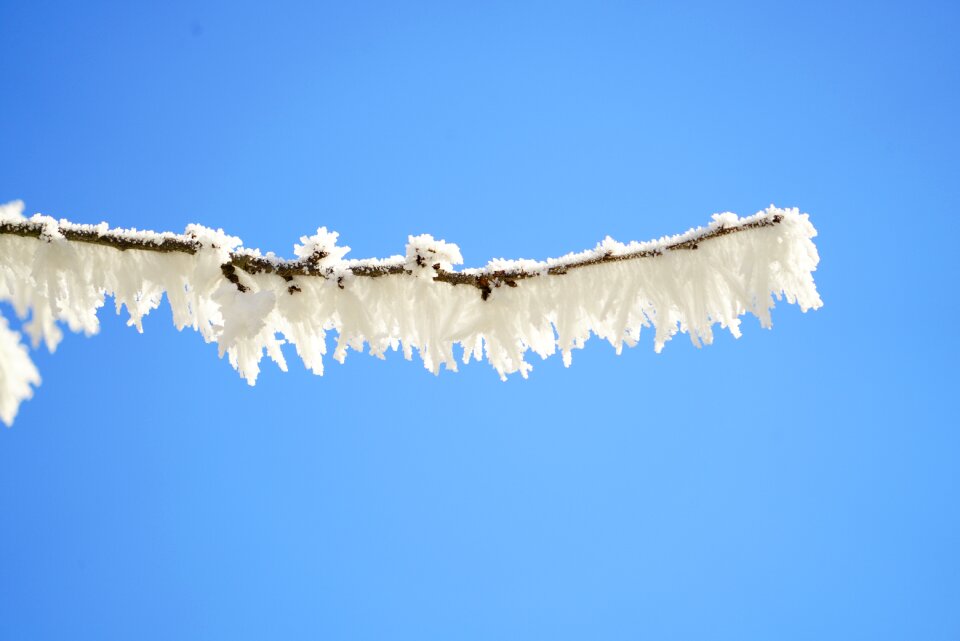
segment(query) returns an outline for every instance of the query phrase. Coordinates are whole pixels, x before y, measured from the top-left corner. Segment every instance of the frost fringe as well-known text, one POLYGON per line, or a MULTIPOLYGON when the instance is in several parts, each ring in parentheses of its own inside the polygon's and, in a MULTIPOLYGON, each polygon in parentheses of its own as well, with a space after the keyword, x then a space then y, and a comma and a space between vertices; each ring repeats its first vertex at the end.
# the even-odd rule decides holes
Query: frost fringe
MULTIPOLYGON (((819 258, 811 239, 817 234, 805 213, 772 207, 744 219, 728 213, 715 215, 710 225, 656 241, 622 244, 607 237, 595 249, 541 261, 495 259, 482 269, 453 270, 462 260, 458 246, 425 235, 409 238, 405 256, 359 260, 344 259, 349 247, 337 246, 337 234, 322 228, 295 246, 296 259, 289 260, 241 247, 240 239, 193 224, 182 234, 108 228, 108 224, 81 225, 40 215, 24 218, 22 201, 0 206, 0 300, 12 303, 36 349, 42 340, 52 352, 62 336, 56 321, 89 335, 98 332, 97 311, 108 294, 131 314, 129 323, 142 331, 142 317, 158 306, 166 292, 178 330, 189 325, 211 341, 251 385, 255 382, 264 351, 286 371, 280 344, 291 341, 308 368, 321 375, 327 329, 340 334, 334 358, 342 362, 349 347, 383 357, 386 350, 402 347, 408 360, 416 347, 428 369, 437 373, 441 364, 456 371, 453 344, 463 346, 463 362, 486 357, 502 377, 518 371, 525 377, 532 367, 523 358, 528 348, 545 358, 560 348, 566 364, 592 333, 609 340, 618 351, 638 340, 641 326, 655 327, 657 352, 677 331, 689 332, 694 344, 711 343, 714 322, 739 336, 739 316, 750 311, 768 328, 774 297, 798 303, 804 311, 821 306, 812 277, 819 258)), ((0 419, 9 424, 39 378, 16 333, 0 321, 0 419)))

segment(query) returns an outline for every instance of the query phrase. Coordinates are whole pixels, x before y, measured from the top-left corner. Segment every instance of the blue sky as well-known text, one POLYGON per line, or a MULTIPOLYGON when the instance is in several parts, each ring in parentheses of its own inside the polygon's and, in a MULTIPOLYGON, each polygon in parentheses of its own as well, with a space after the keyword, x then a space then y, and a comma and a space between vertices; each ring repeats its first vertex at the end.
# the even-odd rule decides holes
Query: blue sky
POLYGON ((0 1, 0 202, 22 197, 30 210, 87 222, 179 231, 190 221, 224 228, 252 246, 290 256, 295 239, 321 225, 337 230, 356 258, 401 253, 408 234, 429 233, 459 244, 469 267, 495 256, 542 258, 588 247, 605 236, 644 240, 705 223, 716 210, 750 214, 772 203, 807 210, 820 232, 817 280, 826 307, 806 315, 785 303, 775 310, 773 332, 748 318, 740 341, 723 334, 701 351, 679 336, 657 356, 649 334, 621 356, 594 339, 567 370, 556 357, 503 384, 485 363, 435 377, 397 355, 384 362, 356 353, 318 379, 293 362, 287 375, 268 364, 252 389, 195 334, 175 332, 165 305, 147 319, 142 337, 105 308, 100 336, 68 336, 55 354, 35 353, 44 383, 0 438, 0 639, 322 638, 327 639, 955 639, 960 637, 960 437, 956 425, 956 267, 960 11, 952 3, 437 3, 65 3, 0 1))

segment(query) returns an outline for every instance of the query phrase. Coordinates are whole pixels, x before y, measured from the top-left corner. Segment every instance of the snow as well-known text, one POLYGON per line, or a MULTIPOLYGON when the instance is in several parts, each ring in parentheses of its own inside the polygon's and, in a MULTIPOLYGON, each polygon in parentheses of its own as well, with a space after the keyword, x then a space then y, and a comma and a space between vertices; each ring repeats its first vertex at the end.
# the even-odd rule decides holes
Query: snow
MULTIPOLYGON (((109 295, 119 313, 126 308, 129 325, 143 331, 143 318, 167 297, 176 327, 197 330, 251 385, 255 383, 264 353, 286 371, 281 345, 288 341, 310 371, 322 375, 329 331, 338 335, 332 357, 342 363, 350 348, 383 358, 387 351, 401 349, 409 360, 417 350, 426 368, 436 374, 441 366, 456 371, 455 345, 463 363, 486 358, 502 378, 514 372, 526 377, 533 367, 525 360, 529 350, 545 359, 559 350, 566 365, 592 334, 610 342, 617 352, 638 342, 642 328, 651 328, 657 352, 678 332, 688 333, 695 346, 712 343, 714 324, 740 337, 740 317, 749 311, 769 328, 774 300, 785 299, 805 311, 822 306, 812 276, 818 261, 814 226, 796 209, 769 208, 745 219, 729 213, 715 215, 709 226, 653 241, 621 243, 607 237, 593 249, 543 261, 494 259, 484 269, 467 269, 459 273, 489 276, 490 290, 483 298, 478 287, 433 280, 464 261, 457 246, 426 235, 410 236, 404 256, 349 261, 336 233, 321 228, 294 247, 297 262, 243 248, 240 239, 194 224, 183 234, 109 229, 109 234, 142 243, 184 242, 197 247, 195 253, 127 250, 65 239, 69 230, 108 234, 107 225, 79 225, 42 216, 24 218, 22 202, 0 206, 0 225, 33 223, 42 228, 40 239, 0 233, 0 302, 10 302, 34 348, 42 342, 52 352, 62 338, 61 326, 90 335, 98 333, 98 311, 109 295), (230 260, 230 253, 262 258, 276 266, 309 264, 318 275, 283 277, 275 273, 234 271, 245 292, 226 279, 220 266, 230 260), (669 247, 721 229, 774 221, 780 222, 704 240, 695 251, 669 247), (401 268, 403 272, 373 277, 353 274, 357 268, 401 268), (511 280, 498 273, 518 270, 537 276, 511 280), (636 259, 608 260, 640 253, 660 255, 636 259), (575 263, 601 259, 606 262, 572 268, 575 263)), ((16 333, 0 318, 0 418, 8 423, 40 379, 16 333)))

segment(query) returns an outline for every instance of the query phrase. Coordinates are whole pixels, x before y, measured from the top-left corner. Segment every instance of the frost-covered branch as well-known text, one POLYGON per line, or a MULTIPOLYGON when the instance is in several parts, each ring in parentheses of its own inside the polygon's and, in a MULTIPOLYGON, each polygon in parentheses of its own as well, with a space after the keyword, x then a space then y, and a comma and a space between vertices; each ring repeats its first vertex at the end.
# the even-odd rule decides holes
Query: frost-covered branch
MULTIPOLYGON (((608 239, 595 249, 540 263, 533 261, 500 261, 485 268, 458 272, 442 267, 431 236, 411 237, 411 242, 422 241, 423 247, 414 247, 416 268, 433 267, 433 280, 454 285, 470 285, 480 290, 485 301, 494 288, 503 285, 515 287, 517 281, 544 275, 563 275, 571 270, 599 264, 659 256, 665 251, 696 250, 700 243, 725 235, 781 223, 782 215, 774 214, 747 222, 734 219, 657 242, 624 245, 608 239)), ((108 228, 108 224, 90 225, 75 224, 65 220, 55 221, 48 217, 36 216, 32 219, 0 219, 0 233, 45 240, 57 235, 67 240, 108 246, 117 249, 195 254, 204 247, 196 232, 180 235, 172 233, 108 228)), ((320 270, 319 265, 328 255, 329 248, 315 241, 301 253, 302 257, 292 260, 260 255, 259 251, 244 249, 229 253, 229 261, 222 266, 225 276, 243 292, 245 287, 234 274, 237 268, 251 274, 263 272, 274 273, 289 281, 295 276, 316 276, 329 278, 338 272, 332 265, 320 270)), ((383 260, 373 259, 354 261, 340 266, 341 270, 360 277, 375 277, 414 273, 407 265, 408 257, 383 260)), ((317 233, 334 244, 337 234, 330 235, 322 228, 317 233)), ((296 293, 298 289, 292 288, 289 293, 296 293)))
MULTIPOLYGON (((819 257, 811 239, 817 234, 804 213, 772 207, 749 218, 719 213, 708 226, 651 242, 621 244, 607 237, 594 249, 544 261, 494 259, 481 269, 453 270, 462 260, 458 246, 425 236, 410 237, 403 257, 356 260, 343 258, 350 248, 337 246, 337 234, 322 228, 294 247, 295 259, 285 259, 242 247, 240 239, 193 224, 180 234, 108 228, 108 224, 80 225, 39 215, 25 219, 20 201, 0 207, 0 302, 11 302, 35 348, 43 341, 52 352, 61 338, 60 323, 89 335, 98 331, 97 311, 108 295, 131 315, 129 323, 142 331, 142 318, 167 296, 177 328, 193 327, 254 384, 264 351, 285 371, 286 365, 280 344, 291 342, 308 368, 320 375, 328 329, 339 334, 334 358, 342 362, 348 346, 382 358, 387 350, 402 348, 407 359, 416 348, 428 369, 437 373, 441 364, 456 371, 453 345, 461 345, 463 362, 486 357, 501 376, 532 369, 523 356, 530 349, 544 358, 559 349, 569 365, 572 348, 581 347, 592 332, 620 349, 637 341, 642 326, 654 326, 656 351, 678 331, 688 332, 696 345, 712 341, 712 325, 718 323, 739 337, 739 316, 749 311, 769 327, 773 297, 785 297, 805 310, 821 306, 812 277, 819 257)), ((0 418, 8 424, 39 378, 18 336, 0 317, 0 418)))

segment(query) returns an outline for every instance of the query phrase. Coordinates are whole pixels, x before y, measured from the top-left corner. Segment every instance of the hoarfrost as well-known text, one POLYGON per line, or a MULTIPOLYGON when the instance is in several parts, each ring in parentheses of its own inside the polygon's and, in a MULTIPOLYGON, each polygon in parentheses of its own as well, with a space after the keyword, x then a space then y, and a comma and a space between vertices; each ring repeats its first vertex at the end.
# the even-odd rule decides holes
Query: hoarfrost
POLYGON ((328 232, 326 227, 320 227, 314 235, 300 237, 301 245, 294 245, 294 253, 298 258, 309 261, 318 266, 332 266, 342 261, 345 254, 349 252, 350 247, 340 247, 336 245, 339 234, 335 232, 328 232))
POLYGON ((429 233, 416 236, 409 236, 406 247, 405 268, 416 277, 433 279, 438 270, 450 271, 453 265, 463 264, 463 260, 458 245, 439 240, 435 240, 429 233))
MULTIPOLYGON (((252 274, 238 269, 228 278, 222 267, 233 256, 254 256, 280 269, 291 262, 241 247, 240 239, 195 224, 183 234, 108 229, 106 225, 79 225, 43 216, 23 218, 21 201, 0 206, 0 224, 33 223, 41 228, 40 239, 0 233, 0 302, 11 303, 35 349, 42 342, 52 352, 62 338, 61 326, 90 335, 99 331, 97 312, 109 295, 118 313, 125 308, 131 325, 143 331, 142 319, 167 296, 176 328, 191 327, 217 348, 252 386, 265 353, 286 371, 281 345, 289 341, 309 370, 322 375, 329 331, 338 334, 333 357, 342 363, 349 348, 383 358, 388 350, 401 349, 408 360, 416 349, 427 369, 436 374, 442 366, 455 371, 454 345, 462 346, 464 362, 486 358, 502 378, 517 372, 526 377, 533 367, 524 358, 529 350, 545 359, 559 350, 567 366, 592 333, 611 343, 617 352, 638 342, 642 328, 652 328, 656 352, 678 332, 688 333, 695 346, 711 343, 715 323, 740 337, 740 317, 749 311, 769 328, 775 299, 785 298, 805 311, 822 306, 812 276, 818 262, 814 226, 797 210, 771 207, 745 219, 729 213, 715 215, 709 226, 655 241, 622 244, 608 237, 591 250, 544 261, 495 259, 482 269, 463 269, 462 275, 481 276, 489 283, 482 297, 476 287, 434 281, 437 274, 463 262, 458 246, 425 235, 409 237, 404 256, 349 261, 336 233, 321 228, 294 247, 295 256, 313 266, 317 276, 285 276, 267 270, 252 274), (75 230, 159 245, 168 240, 189 241, 198 247, 196 253, 127 250, 65 239, 63 230, 75 230), (766 225, 697 242, 705 233, 773 221, 766 225), (395 270, 388 275, 356 277, 357 268, 395 270), (503 275, 519 270, 535 276, 514 280, 503 275), (669 249, 685 242, 696 244, 696 251, 669 249), (649 258, 611 260, 646 252, 649 258)), ((40 378, 17 334, 0 318, 0 419, 9 424, 40 378)))
POLYGON ((0 420, 8 426, 11 425, 21 402, 32 397, 33 391, 31 387, 41 384, 39 374, 30 357, 26 348, 20 341, 20 334, 10 329, 6 318, 0 315, 0 420))

